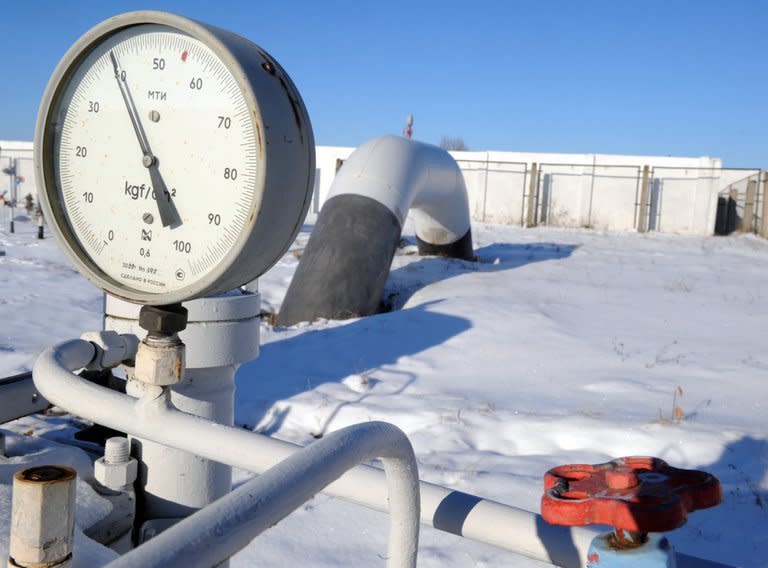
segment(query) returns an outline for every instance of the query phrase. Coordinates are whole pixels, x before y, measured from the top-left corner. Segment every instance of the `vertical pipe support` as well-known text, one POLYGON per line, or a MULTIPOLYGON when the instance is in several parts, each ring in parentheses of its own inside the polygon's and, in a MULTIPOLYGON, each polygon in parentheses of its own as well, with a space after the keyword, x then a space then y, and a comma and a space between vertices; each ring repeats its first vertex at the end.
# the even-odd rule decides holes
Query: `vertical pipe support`
POLYGON ((28 468, 17 472, 13 479, 12 515, 8 563, 8 567, 37 568, 56 568, 68 566, 71 558, 74 539, 74 523, 77 473, 70 467, 46 465, 28 468))
POLYGON ((650 169, 648 165, 643 166, 642 180, 640 190, 640 197, 638 211, 637 229, 639 233, 644 233, 648 231, 648 189, 650 174, 650 169))
MULTIPOLYGON (((186 368, 183 380, 170 389, 170 402, 181 411, 229 426, 234 422, 235 372, 240 365, 258 357, 259 347, 260 297, 257 293, 245 293, 237 290, 220 296, 195 300, 184 304, 188 311, 187 328, 178 335, 186 346, 186 368)), ((196 455, 139 437, 132 437, 133 454, 139 461, 137 496, 137 525, 150 521, 138 536, 147 538, 228 493, 231 488, 231 467, 196 455)), ((140 335, 144 333, 138 325, 139 306, 107 295, 105 306, 105 329, 140 335)), ((129 381, 130 395, 142 396, 142 386, 136 381, 129 381)))

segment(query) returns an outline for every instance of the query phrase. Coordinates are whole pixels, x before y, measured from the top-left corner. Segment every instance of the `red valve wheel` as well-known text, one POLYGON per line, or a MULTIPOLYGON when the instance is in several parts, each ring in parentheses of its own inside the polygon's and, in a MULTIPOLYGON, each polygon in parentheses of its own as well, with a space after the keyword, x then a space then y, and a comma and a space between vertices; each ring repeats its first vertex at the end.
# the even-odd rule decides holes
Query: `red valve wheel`
POLYGON ((542 498, 541 511, 543 518, 551 524, 574 526, 594 524, 607 524, 619 529, 640 532, 664 532, 677 528, 685 523, 689 512, 718 505, 722 499, 720 483, 713 475, 702 471, 673 468, 659 458, 639 456, 621 458, 598 465, 572 464, 552 468, 544 477, 545 492, 542 498))

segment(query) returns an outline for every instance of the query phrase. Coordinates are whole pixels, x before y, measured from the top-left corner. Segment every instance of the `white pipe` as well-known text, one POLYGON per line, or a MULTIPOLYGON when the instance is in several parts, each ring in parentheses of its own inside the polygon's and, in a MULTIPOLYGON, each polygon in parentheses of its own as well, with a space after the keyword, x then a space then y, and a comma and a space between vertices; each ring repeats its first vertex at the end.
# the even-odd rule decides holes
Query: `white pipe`
POLYGON ((332 433, 295 453, 269 470, 110 564, 110 568, 140 566, 144 568, 172 566, 199 567, 215 566, 246 546, 253 538, 278 522, 352 467, 376 457, 381 457, 389 486, 390 510, 390 534, 387 566, 416 568, 419 526, 419 484, 416 460, 409 440, 396 426, 381 422, 371 422, 348 427, 332 433))
MULTIPOLYGON (((41 394, 54 404, 93 422, 256 473, 263 473, 298 450, 299 446, 183 413, 173 408, 161 390, 138 400, 81 379, 70 372, 86 366, 95 356, 95 348, 89 343, 79 339, 59 344, 46 350, 38 357, 33 370, 35 383, 41 394)), ((549 525, 537 514, 425 482, 420 482, 421 522, 438 529, 497 546, 539 560, 566 566, 585 566, 589 544, 598 531, 580 527, 564 527, 549 525)), ((382 511, 389 511, 384 471, 368 466, 357 466, 327 487, 324 493, 382 511)))
MULTIPOLYGON (((139 479, 141 514, 140 523, 154 519, 168 519, 185 517, 230 492, 231 488, 231 467, 211 460, 202 460, 195 454, 183 451, 136 436, 131 436, 134 454, 144 466, 139 479)), ((185 413, 202 417, 218 424, 233 425, 234 419, 235 365, 204 369, 186 369, 182 382, 175 385, 170 390, 171 403, 173 407, 185 413)), ((139 386, 137 381, 128 381, 128 387, 139 386)), ((139 397, 129 389, 128 395, 139 397)))
POLYGON ((474 259, 467 194, 462 173, 454 159, 444 149, 396 136, 383 136, 365 143, 351 155, 337 174, 285 296, 277 320, 279 326, 288 326, 318 318, 341 319, 371 315, 379 309, 385 284, 408 212, 412 211, 419 254, 440 255, 469 261, 474 259))
POLYGON ((465 236, 470 229, 470 219, 467 194, 462 173, 454 159, 444 149, 402 137, 389 135, 376 138, 360 146, 346 161, 335 177, 326 201, 339 195, 353 194, 368 197, 386 206, 398 219, 402 227, 410 209, 413 211, 416 235, 424 241, 434 245, 445 245, 453 243, 465 236))

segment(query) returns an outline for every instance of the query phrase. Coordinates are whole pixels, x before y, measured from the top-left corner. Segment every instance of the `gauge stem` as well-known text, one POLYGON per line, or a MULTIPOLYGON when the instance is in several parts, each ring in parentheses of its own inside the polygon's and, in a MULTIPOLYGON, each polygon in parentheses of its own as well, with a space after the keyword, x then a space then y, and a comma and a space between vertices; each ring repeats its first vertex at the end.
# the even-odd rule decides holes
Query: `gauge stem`
POLYGON ((164 227, 168 226, 172 229, 181 225, 181 219, 162 176, 159 170, 159 162, 156 156, 152 153, 146 133, 143 128, 139 115, 127 84, 124 73, 113 50, 108 53, 114 69, 116 80, 135 132, 143 155, 142 164, 148 169, 161 221, 164 227))

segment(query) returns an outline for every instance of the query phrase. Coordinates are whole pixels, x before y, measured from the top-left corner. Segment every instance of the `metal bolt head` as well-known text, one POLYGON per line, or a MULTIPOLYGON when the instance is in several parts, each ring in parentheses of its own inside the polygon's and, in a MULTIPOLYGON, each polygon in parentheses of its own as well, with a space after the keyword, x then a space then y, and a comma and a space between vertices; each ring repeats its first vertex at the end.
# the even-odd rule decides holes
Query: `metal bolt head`
POLYGON ((173 304, 162 306, 143 306, 140 311, 139 320, 139 325, 151 334, 170 335, 180 332, 186 328, 188 311, 180 304, 173 304))
POLYGON ((127 461, 120 463, 109 463, 103 457, 98 459, 94 463, 94 476, 97 481, 106 487, 113 490, 120 490, 133 484, 137 477, 138 469, 138 465, 136 459, 130 457, 127 461))

